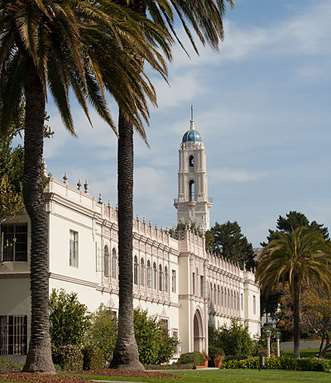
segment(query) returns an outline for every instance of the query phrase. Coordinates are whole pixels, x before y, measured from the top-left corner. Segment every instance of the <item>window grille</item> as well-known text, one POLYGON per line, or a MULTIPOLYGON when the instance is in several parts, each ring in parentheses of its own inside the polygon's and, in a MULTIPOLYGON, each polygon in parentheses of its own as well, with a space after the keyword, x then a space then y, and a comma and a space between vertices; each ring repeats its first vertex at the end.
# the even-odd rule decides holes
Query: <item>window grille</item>
POLYGON ((0 316, 0 355, 27 355, 27 316, 0 316))

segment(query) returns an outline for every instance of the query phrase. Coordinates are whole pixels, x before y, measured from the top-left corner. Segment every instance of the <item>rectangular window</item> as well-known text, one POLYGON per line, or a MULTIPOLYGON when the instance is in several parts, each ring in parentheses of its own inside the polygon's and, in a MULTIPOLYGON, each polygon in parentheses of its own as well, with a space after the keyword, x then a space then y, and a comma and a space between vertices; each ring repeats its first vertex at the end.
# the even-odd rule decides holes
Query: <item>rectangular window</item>
POLYGON ((243 294, 241 292, 241 310, 245 309, 244 308, 243 294))
POLYGON ((253 295, 253 314, 256 315, 256 297, 257 296, 253 295))
POLYGON ((69 265, 72 267, 78 268, 78 232, 71 230, 70 231, 70 252, 69 265))
POLYGON ((27 316, 0 316, 0 355, 27 355, 27 316))
POLYGON ((204 277, 202 276, 200 276, 200 295, 203 299, 204 295, 204 277))
POLYGON ((3 262, 27 262, 27 223, 21 224, 2 224, 0 227, 0 245, 1 243, 0 252, 0 260, 3 262))
POLYGON ((168 326, 169 328, 168 323, 168 319, 160 319, 160 324, 163 329, 168 333, 169 329, 168 326))
POLYGON ((175 293, 176 293, 176 271, 174 270, 172 270, 172 292, 175 293))

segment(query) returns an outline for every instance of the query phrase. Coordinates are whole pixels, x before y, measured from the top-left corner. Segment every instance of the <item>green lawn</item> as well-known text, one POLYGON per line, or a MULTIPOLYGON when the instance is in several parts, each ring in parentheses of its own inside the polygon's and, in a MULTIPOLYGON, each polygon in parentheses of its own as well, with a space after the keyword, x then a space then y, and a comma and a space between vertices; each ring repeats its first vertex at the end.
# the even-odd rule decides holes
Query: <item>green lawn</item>
POLYGON ((210 371, 196 371, 178 372, 174 373, 174 378, 152 378, 118 377, 114 376, 110 377, 93 377, 93 379, 99 379, 113 381, 125 381, 175 383, 175 382, 182 383, 232 383, 267 383, 271 382, 280 383, 331 383, 331 374, 327 373, 313 372, 289 371, 279 370, 266 370, 262 371, 252 370, 212 370, 210 371))

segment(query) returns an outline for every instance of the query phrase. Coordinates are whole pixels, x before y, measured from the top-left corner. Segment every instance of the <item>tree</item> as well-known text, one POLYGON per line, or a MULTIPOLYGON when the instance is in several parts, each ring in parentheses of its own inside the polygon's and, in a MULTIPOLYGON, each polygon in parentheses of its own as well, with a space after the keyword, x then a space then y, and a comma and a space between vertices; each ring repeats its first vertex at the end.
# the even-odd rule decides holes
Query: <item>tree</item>
POLYGON ((263 290, 267 290, 277 286, 281 283, 288 283, 293 304, 293 317, 294 355, 299 358, 300 338, 301 312, 301 296, 303 285, 331 289, 331 247, 330 242, 326 240, 321 232, 310 227, 302 226, 297 228, 289 233, 282 232, 265 247, 258 257, 257 270, 256 276, 263 290))
POLYGON ((224 326, 218 329, 211 327, 209 329, 209 354, 212 358, 216 357, 218 353, 223 353, 227 356, 231 356, 234 358, 239 359, 246 358, 252 355, 252 352, 254 348, 254 342, 251 338, 248 331, 247 327, 244 326, 236 321, 232 321, 230 327, 224 326))
POLYGON ((111 358, 114 348, 117 336, 117 322, 116 317, 112 311, 108 308, 102 305, 101 305, 97 311, 97 312, 92 315, 91 320, 91 324, 87 332, 86 339, 87 345, 91 345, 94 349, 98 349, 102 351, 105 361, 110 362, 111 358))
POLYGON ((50 332, 53 348, 55 352, 62 346, 73 345, 82 346, 84 339, 86 330, 89 328, 90 318, 86 305, 79 302, 76 293, 66 293, 62 288, 60 291, 53 289, 49 299, 49 308, 50 332))
POLYGON ((323 224, 319 224, 315 221, 309 222, 308 218, 302 213, 294 211, 290 211, 285 217, 281 216, 278 217, 276 225, 276 230, 269 230, 269 234, 267 238, 267 242, 260 243, 264 247, 281 232, 288 233, 292 232, 299 227, 310 227, 317 230, 321 232, 324 238, 327 240, 329 239, 329 235, 328 230, 323 224))
POLYGON ((247 238, 241 233, 241 228, 237 222, 232 222, 228 221, 226 224, 220 224, 216 223, 206 234, 206 246, 209 251, 217 256, 221 256, 234 263, 238 263, 242 269, 251 270, 255 268, 256 264, 255 259, 255 255, 252 244, 248 242, 247 238))
MULTIPOLYGON (((323 237, 327 240, 329 239, 329 235, 327 227, 314 221, 310 222, 308 218, 302 213, 295 211, 289 211, 285 217, 279 216, 276 223, 276 230, 269 229, 269 234, 267 237, 267 241, 261 243, 261 247, 266 247, 272 240, 277 238, 280 233, 291 233, 296 229, 300 227, 309 227, 322 233, 323 237)), ((271 317, 275 317, 277 308, 280 301, 282 297, 282 290, 276 288, 275 292, 269 289, 267 291, 261 290, 261 310, 271 315, 271 317)))
POLYGON ((149 317, 147 311, 139 310, 134 310, 134 320, 135 336, 136 336, 139 353, 139 358, 142 363, 146 365, 158 365, 164 363, 168 363, 171 358, 174 354, 178 343, 177 339, 168 335, 168 329, 164 327, 163 323, 155 317, 149 317))
POLYGON ((106 89, 121 106, 122 114, 132 122, 133 126, 142 127, 142 119, 148 118, 147 101, 156 102, 154 89, 138 64, 141 57, 164 76, 166 75, 166 65, 158 47, 167 52, 170 39, 160 28, 135 14, 131 13, 109 0, 98 1, 52 0, 9 0, 0 2, 0 83, 2 84, 1 101, 2 106, 0 128, 4 135, 9 130, 18 113, 19 108, 24 104, 24 153, 23 194, 24 204, 31 223, 31 301, 32 305, 30 345, 24 371, 55 372, 51 357, 51 346, 49 334, 48 307, 49 281, 47 251, 47 214, 45 210, 42 175, 43 171, 43 152, 44 120, 47 96, 51 93, 57 105, 64 123, 70 133, 76 134, 69 105, 69 90, 71 89, 90 122, 88 102, 90 102, 102 119, 116 131, 106 101, 106 89))
MULTIPOLYGON (((133 291, 132 250, 133 194, 134 152, 133 138, 134 130, 133 121, 124 111, 120 102, 118 125, 119 129, 118 150, 118 210, 119 254, 119 332, 111 367, 117 368, 144 369, 139 362, 137 346, 134 335, 133 316, 133 291)), ((196 34, 203 44, 207 44, 217 49, 223 36, 223 17, 226 3, 233 5, 233 0, 203 0, 199 1, 165 0, 117 0, 115 1, 143 17, 150 17, 164 31, 171 32, 182 45, 175 31, 176 22, 173 11, 183 25, 184 29, 195 49, 197 51, 192 32, 196 34)), ((146 141, 146 131, 141 127, 136 130, 140 136, 146 141)), ((143 68, 144 58, 140 57, 139 68, 143 68)))

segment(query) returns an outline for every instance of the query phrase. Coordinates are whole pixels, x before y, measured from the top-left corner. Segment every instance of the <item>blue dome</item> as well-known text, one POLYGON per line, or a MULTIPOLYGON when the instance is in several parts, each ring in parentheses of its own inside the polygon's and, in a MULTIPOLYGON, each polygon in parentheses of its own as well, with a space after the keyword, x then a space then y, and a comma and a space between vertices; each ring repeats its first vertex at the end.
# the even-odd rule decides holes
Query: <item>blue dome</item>
POLYGON ((182 140, 182 143, 191 142, 200 142, 202 141, 200 133, 197 130, 191 129, 186 132, 185 133, 182 140))

